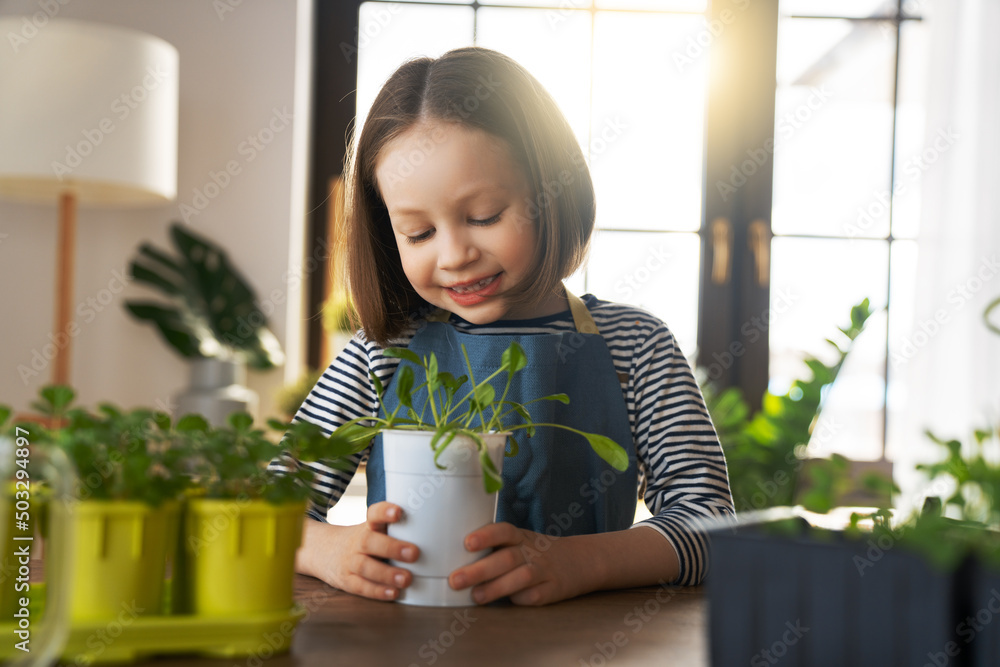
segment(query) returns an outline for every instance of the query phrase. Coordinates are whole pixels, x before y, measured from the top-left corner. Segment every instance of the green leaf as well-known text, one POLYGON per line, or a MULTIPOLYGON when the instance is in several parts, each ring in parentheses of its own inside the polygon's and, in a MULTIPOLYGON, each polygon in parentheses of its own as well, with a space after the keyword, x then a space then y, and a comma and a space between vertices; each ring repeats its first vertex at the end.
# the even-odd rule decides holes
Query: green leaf
POLYGON ((384 394, 384 388, 383 384, 374 371, 370 371, 369 376, 375 390, 378 400, 381 401, 384 394))
POLYGON ((6 423, 12 415, 12 409, 5 405, 0 405, 0 428, 3 428, 6 423))
POLYGON ((200 432, 206 431, 210 428, 206 419, 199 414, 193 413, 184 416, 176 422, 175 429, 183 433, 200 432))
MULTIPOLYGON (((175 280, 161 274, 141 264, 134 260, 130 266, 130 272, 134 280, 139 283, 143 283, 152 286, 169 295, 182 295, 182 290, 175 280)), ((175 276, 175 278, 180 278, 180 276, 175 276)))
POLYGON ((229 415, 227 419, 228 424, 238 432, 245 432, 251 428, 253 421, 253 417, 249 414, 245 412, 236 412, 229 415))
POLYGON ((139 255, 131 264, 134 279, 157 289, 169 300, 168 304, 138 301, 126 301, 126 309, 139 319, 153 322, 167 342, 183 357, 213 357, 236 356, 245 359, 251 368, 267 369, 283 363, 284 357, 280 343, 267 326, 267 318, 257 304, 256 294, 232 264, 222 248, 208 239, 197 234, 184 225, 174 222, 170 228, 170 237, 178 256, 172 257, 148 244, 142 244, 139 255))
POLYGON ((527 364, 527 357, 523 348, 514 340, 509 346, 502 355, 501 362, 502 367, 507 369, 508 373, 513 374, 523 369, 527 364))
POLYGON ((431 351, 425 368, 426 376, 426 380, 429 392, 432 393, 438 388, 438 361, 436 355, 431 351))
POLYGON ((434 463, 437 468, 444 469, 438 462, 439 458, 454 439, 458 431, 455 427, 446 425, 437 429, 432 438, 431 442, 431 446, 434 453, 434 463))
POLYGON ((567 394, 563 393, 559 393, 543 397, 538 400, 546 400, 555 401, 567 405, 570 403, 570 399, 567 394))
POLYGON ((495 400, 495 391, 492 385, 486 383, 475 388, 473 400, 478 404, 480 410, 484 410, 495 400))
POLYGON ((396 390, 397 396, 401 404, 409 408, 413 408, 412 401, 412 391, 414 383, 414 373, 412 367, 404 365, 396 372, 396 390))
POLYGON ((610 438, 599 434, 583 433, 593 450, 597 454, 614 468, 620 471, 625 471, 628 467, 628 456, 624 449, 610 438))
POLYGON ((274 418, 269 418, 267 421, 267 425, 273 430, 283 432, 287 431, 292 425, 281 420, 274 418))
POLYGON ((71 404, 75 397, 75 393, 73 389, 64 385, 49 385, 42 388, 40 392, 41 396, 50 408, 52 414, 60 414, 71 404))
POLYGON ((489 455, 488 449, 485 446, 480 449, 479 456, 481 467, 483 472, 484 490, 488 494, 498 492, 503 486, 502 478, 500 474, 489 455))
POLYGON ((414 352, 406 348, 398 347, 392 347, 384 349, 382 356, 401 359, 409 361, 415 365, 421 367, 425 366, 422 361, 414 352))
POLYGON ((201 352, 203 336, 194 330, 177 308, 165 307, 152 302, 138 301, 129 301, 125 303, 126 309, 137 319, 150 321, 156 326, 164 340, 185 358, 190 358, 202 356, 201 352))

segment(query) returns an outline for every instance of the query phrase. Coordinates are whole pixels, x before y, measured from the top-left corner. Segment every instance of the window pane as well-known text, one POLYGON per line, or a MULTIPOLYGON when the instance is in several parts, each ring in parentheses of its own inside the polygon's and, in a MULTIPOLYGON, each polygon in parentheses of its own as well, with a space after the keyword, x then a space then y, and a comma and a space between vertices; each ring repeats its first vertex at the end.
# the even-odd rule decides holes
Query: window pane
POLYGON ((589 8, 591 3, 590 0, 484 0, 480 5, 507 5, 545 7, 551 10, 547 14, 550 20, 557 21, 560 16, 576 11, 589 8))
POLYGON ((890 0, 781 0, 779 4, 779 12, 783 15, 828 16, 860 17, 881 16, 895 16, 897 1, 890 0))
POLYGON ((598 225, 607 228, 656 229, 694 231, 700 227, 702 195, 705 102, 708 61, 707 52, 689 61, 675 59, 678 54, 683 55, 689 39, 705 27, 701 16, 598 13, 596 21, 593 96, 594 112, 589 151, 598 204, 598 225))
MULTIPOLYGON (((703 12, 707 11, 707 0, 595 0, 596 7, 600 9, 628 9, 703 12)), ((584 4, 588 0, 575 0, 579 4, 584 4)))
POLYGON ((649 311, 666 322, 686 355, 693 356, 697 342, 697 319, 700 249, 700 240, 697 234, 687 234, 598 231, 592 241, 588 265, 586 291, 606 300, 631 304, 649 311))
POLYGON ((549 10, 517 9, 481 9, 478 16, 477 45, 497 50, 514 59, 531 72, 552 95, 569 122, 582 146, 586 140, 590 118, 589 104, 590 76, 590 42, 591 20, 589 12, 573 12, 552 22, 549 10))
MULTIPOLYGON (((925 135, 925 101, 927 77, 927 29, 924 23, 910 21, 903 24, 900 40, 900 72, 897 111, 896 168, 893 204, 892 232, 896 238, 916 238, 919 228, 922 176, 929 169, 934 169, 940 152, 932 143, 938 137, 925 135)), ((949 135, 946 128, 933 128, 934 135, 941 131, 946 139, 949 135)), ((947 140, 937 145, 946 150, 952 145, 947 140)))
MULTIPOLYGON (((916 350, 916 345, 927 332, 917 335, 922 329, 914 326, 917 274, 917 260, 918 250, 916 241, 897 241, 892 244, 891 285, 891 294, 888 337, 890 360, 888 370, 888 433, 887 452, 894 460, 899 447, 904 445, 899 440, 898 429, 906 424, 905 415, 908 400, 909 389, 905 380, 905 367, 916 350)), ((925 324, 924 329, 935 332, 935 323, 925 324)))
MULTIPOLYGON (((875 310, 885 307, 888 278, 888 243, 881 241, 846 241, 776 238, 772 245, 771 308, 767 325, 770 343, 770 392, 785 393, 795 379, 810 377, 802 358, 807 353, 831 364, 837 355, 825 338, 837 339, 837 327, 847 324, 851 307, 867 296, 875 310)), ((854 459, 877 459, 882 453, 886 319, 884 313, 873 315, 866 330, 858 340, 826 401, 822 422, 814 430, 811 455, 824 456, 837 452, 854 459)))
POLYGON ((778 61, 778 89, 776 97, 773 224, 775 234, 816 234, 840 236, 885 236, 888 232, 892 135, 892 98, 895 34, 882 34, 877 25, 839 20, 786 19, 779 22, 778 61))
POLYGON ((360 6, 359 31, 364 37, 359 38, 358 83, 357 103, 359 124, 367 113, 379 89, 396 68, 409 58, 417 56, 436 57, 451 49, 471 45, 473 33, 473 9, 466 7, 447 7, 389 4, 368 1, 360 6))

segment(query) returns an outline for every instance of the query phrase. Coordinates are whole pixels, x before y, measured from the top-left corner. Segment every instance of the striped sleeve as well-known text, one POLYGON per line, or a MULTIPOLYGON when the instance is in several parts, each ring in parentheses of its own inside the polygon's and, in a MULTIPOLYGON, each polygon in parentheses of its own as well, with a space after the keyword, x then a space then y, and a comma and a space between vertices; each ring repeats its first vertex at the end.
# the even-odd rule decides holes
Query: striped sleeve
MULTIPOLYGON (((386 386, 398 364, 398 359, 383 357, 382 348, 368 341, 359 332, 326 370, 306 398, 292 421, 305 421, 319 425, 327 435, 344 423, 352 419, 376 415, 378 410, 377 397, 368 374, 371 370, 386 386)), ((306 514, 311 518, 325 523, 328 510, 340 499, 361 463, 368 453, 368 449, 349 458, 348 470, 337 470, 324 461, 308 462, 294 460, 286 451, 271 461, 267 469, 280 473, 305 467, 313 471, 312 493, 306 514)), ((397 343, 404 346, 408 343, 409 336, 397 343)))
POLYGON ((653 517, 634 525, 655 529, 668 540, 677 553, 680 569, 676 584, 697 585, 707 574, 708 556, 707 536, 698 525, 708 519, 734 515, 725 459, 699 387, 689 365, 666 326, 658 322, 646 335, 638 337, 630 368, 629 411, 639 462, 646 480, 644 500, 653 517))

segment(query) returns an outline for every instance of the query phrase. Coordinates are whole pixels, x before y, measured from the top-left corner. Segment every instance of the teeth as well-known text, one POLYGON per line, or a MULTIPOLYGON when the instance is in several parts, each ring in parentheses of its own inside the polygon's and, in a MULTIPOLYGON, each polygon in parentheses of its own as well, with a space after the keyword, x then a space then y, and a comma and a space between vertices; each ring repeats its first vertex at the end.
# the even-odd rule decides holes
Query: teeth
POLYGON ((470 285, 458 287, 451 287, 452 290, 459 294, 464 294, 477 291, 485 287, 494 281, 497 276, 494 275, 470 285))

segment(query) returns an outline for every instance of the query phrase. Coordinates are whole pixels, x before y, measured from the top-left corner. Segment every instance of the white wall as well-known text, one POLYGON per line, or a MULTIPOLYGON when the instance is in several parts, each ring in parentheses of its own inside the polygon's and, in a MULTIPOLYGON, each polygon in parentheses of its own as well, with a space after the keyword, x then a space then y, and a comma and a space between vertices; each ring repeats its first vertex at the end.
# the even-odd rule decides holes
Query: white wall
MULTIPOLYGON (((179 49, 180 73, 178 201, 155 208, 118 210, 81 209, 79 214, 74 312, 81 331, 73 342, 71 380, 84 406, 107 400, 129 407, 140 405, 164 407, 187 382, 187 363, 163 342, 152 327, 135 322, 122 307, 124 299, 151 294, 135 284, 122 287, 114 275, 127 273, 128 262, 144 239, 168 248, 167 229, 170 221, 181 220, 181 204, 192 205, 196 189, 201 189, 233 159, 242 171, 189 222, 193 230, 219 241, 254 287, 266 307, 274 306, 269 321, 289 357, 284 369, 251 373, 248 383, 261 397, 261 416, 277 416, 272 395, 282 383, 299 375, 303 358, 304 319, 299 276, 304 234, 312 0, 125 0, 77 1, 0 0, 0 15, 37 15, 40 23, 45 6, 62 17, 128 27, 159 36, 179 49), (276 111, 294 116, 253 159, 239 145, 268 126, 276 111)), ((0 401, 23 410, 52 376, 50 364, 23 380, 17 367, 31 369, 34 352, 41 354, 53 327, 57 208, 53 205, 24 205, 0 201, 0 401)), ((4 34, 0 48, 11 48, 4 34)))

